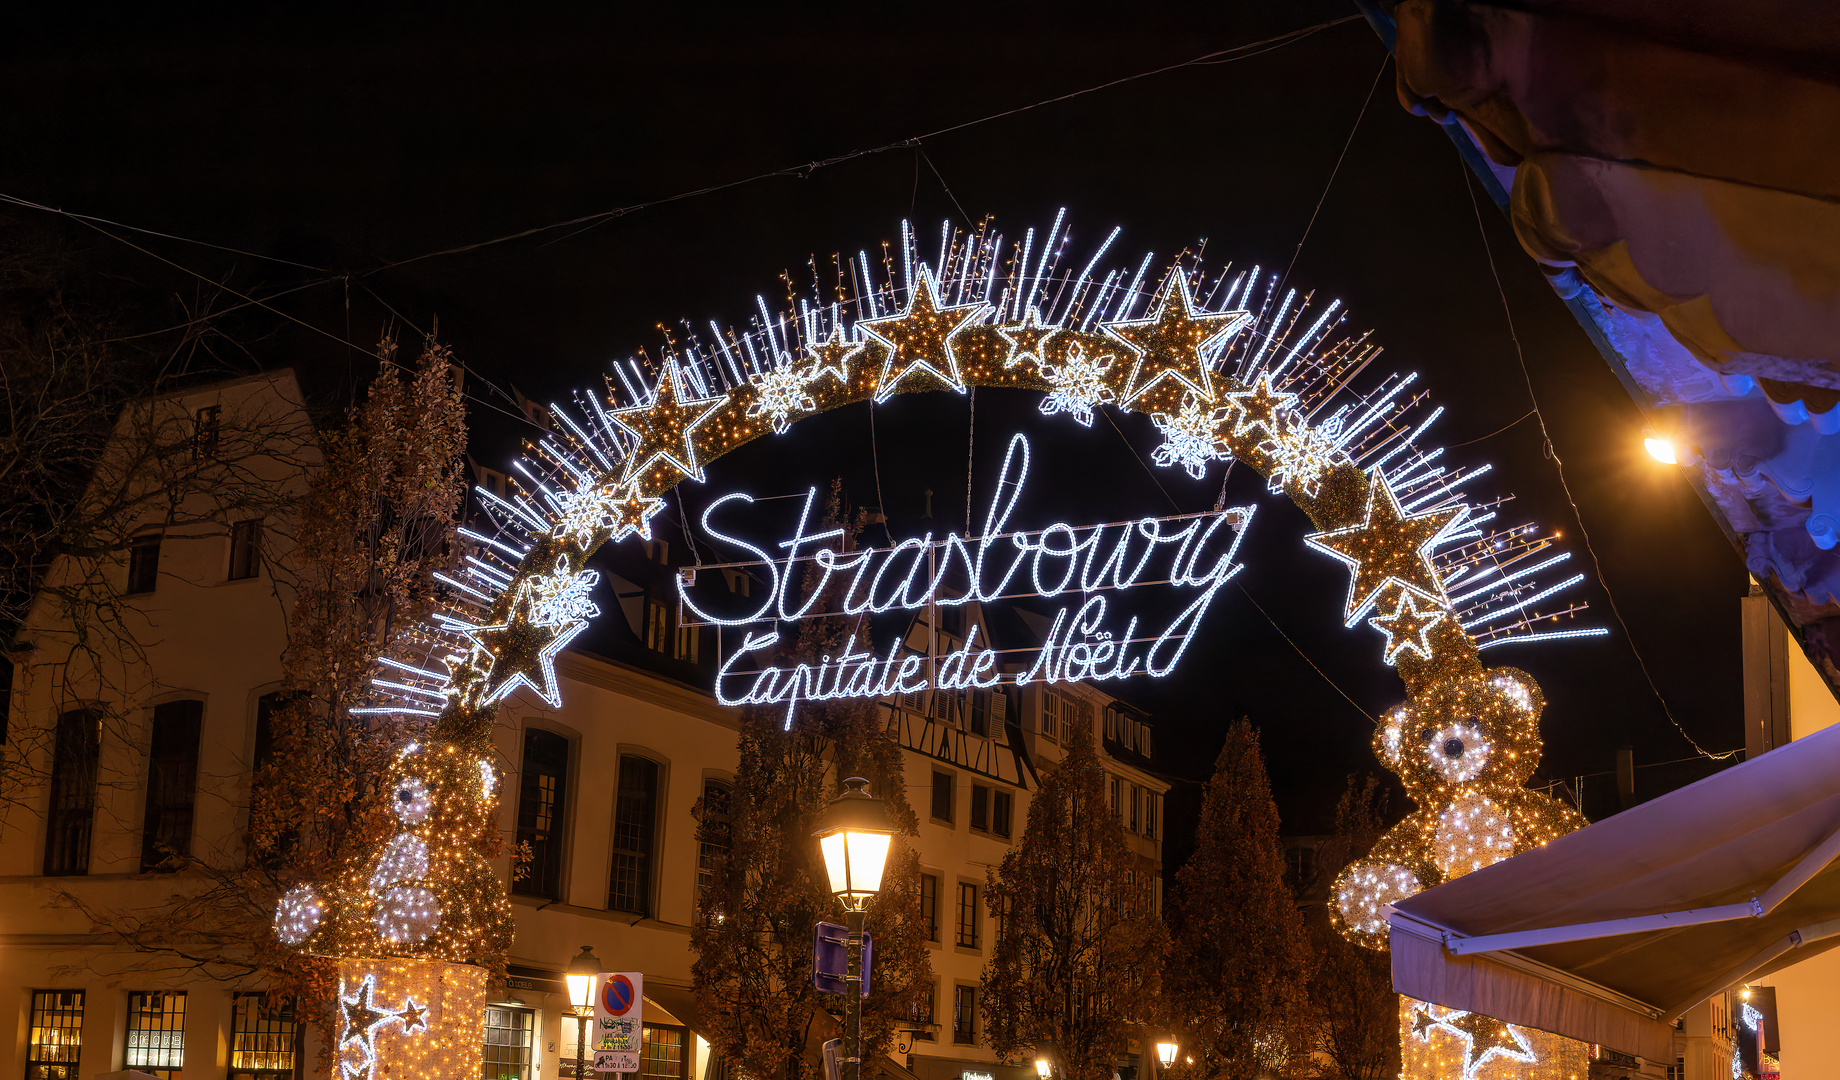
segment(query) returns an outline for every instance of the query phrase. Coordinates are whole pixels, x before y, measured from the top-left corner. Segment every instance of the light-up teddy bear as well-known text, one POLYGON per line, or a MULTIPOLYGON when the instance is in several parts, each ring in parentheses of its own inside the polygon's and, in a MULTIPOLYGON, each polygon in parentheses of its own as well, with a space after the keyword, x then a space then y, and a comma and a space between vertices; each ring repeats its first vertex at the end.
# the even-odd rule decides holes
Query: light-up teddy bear
POLYGON ((1366 857, 1348 866, 1336 879, 1331 911, 1338 928, 1352 939, 1377 950, 1387 947, 1386 905, 1453 878, 1543 844, 1587 823, 1571 805, 1524 787, 1538 765, 1541 749, 1538 721, 1546 700, 1533 678, 1519 669, 1504 667, 1451 675, 1422 684, 1406 703, 1387 711, 1374 738, 1375 754, 1398 775, 1418 809, 1385 834, 1366 857))
POLYGON ((482 734, 442 719, 424 741, 407 745, 389 768, 384 789, 398 829, 385 843, 356 860, 335 885, 301 885, 285 895, 279 904, 274 926, 280 942, 310 953, 340 957, 412 957, 486 966, 510 946, 511 916, 504 891, 478 846, 491 822, 496 781, 482 734))

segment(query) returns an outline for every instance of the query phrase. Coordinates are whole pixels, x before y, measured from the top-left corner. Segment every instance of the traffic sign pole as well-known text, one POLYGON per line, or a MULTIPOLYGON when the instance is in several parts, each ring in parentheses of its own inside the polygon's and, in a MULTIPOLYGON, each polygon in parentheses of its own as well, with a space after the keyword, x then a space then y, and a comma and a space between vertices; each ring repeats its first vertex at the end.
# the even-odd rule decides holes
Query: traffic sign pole
POLYGON ((859 989, 863 977, 862 964, 862 940, 864 931, 865 913, 860 906, 852 905, 846 912, 846 924, 849 930, 849 964, 845 991, 847 1036, 846 1053, 841 1059, 841 1080, 860 1080, 862 1047, 861 1029, 862 1019, 862 995, 859 989))

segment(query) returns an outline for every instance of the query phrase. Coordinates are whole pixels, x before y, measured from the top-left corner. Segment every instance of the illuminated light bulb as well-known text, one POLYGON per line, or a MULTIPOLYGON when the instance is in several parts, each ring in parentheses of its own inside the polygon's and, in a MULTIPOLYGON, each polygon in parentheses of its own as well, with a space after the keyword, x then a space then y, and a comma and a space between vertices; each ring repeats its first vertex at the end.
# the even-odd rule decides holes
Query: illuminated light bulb
POLYGON ((1673 465, 1678 464, 1678 456, 1674 443, 1665 437, 1657 436, 1649 436, 1644 439, 1644 446, 1649 455, 1657 461, 1664 464, 1673 465))

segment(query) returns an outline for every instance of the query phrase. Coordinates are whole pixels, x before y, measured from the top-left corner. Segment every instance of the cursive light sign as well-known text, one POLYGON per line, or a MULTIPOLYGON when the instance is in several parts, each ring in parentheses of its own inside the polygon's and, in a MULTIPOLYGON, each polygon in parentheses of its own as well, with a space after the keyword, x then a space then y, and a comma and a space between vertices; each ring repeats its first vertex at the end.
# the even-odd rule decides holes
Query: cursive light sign
POLYGON ((754 499, 743 492, 724 495, 705 508, 700 525, 711 538, 752 554, 752 560, 703 569, 746 567, 759 570, 769 581, 765 597, 749 610, 722 611, 720 590, 698 591, 693 574, 677 579, 682 606, 705 624, 742 628, 741 645, 721 660, 714 693, 721 705, 783 705, 789 726, 797 703, 1032 682, 1101 682, 1145 674, 1161 678, 1174 669, 1222 586, 1242 567, 1233 558, 1254 508, 1246 506, 1205 513, 1087 525, 1056 523, 1037 530, 1010 530, 1008 521, 1023 492, 1030 465, 1029 443, 1020 433, 1012 438, 980 536, 911 537, 888 546, 838 550, 842 528, 810 532, 817 489, 808 490, 793 535, 776 543, 779 555, 742 537, 754 499), (811 618, 867 615, 1017 598, 1064 599, 1043 642, 1010 671, 1003 671, 998 651, 980 642, 974 625, 961 646, 938 658, 907 654, 899 639, 882 656, 861 647, 852 633, 841 655, 783 667, 736 668, 744 657, 763 655, 781 640, 783 625, 811 618), (1118 627, 1104 594, 1152 586, 1175 589, 1187 604, 1160 629, 1141 628, 1135 614, 1118 627))

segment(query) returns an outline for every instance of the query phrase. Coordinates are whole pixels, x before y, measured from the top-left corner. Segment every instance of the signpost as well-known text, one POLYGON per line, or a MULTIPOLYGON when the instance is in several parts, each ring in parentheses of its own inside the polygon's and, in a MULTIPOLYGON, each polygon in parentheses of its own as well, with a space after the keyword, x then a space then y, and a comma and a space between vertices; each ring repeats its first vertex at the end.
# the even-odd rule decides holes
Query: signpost
POLYGON ((633 1073, 639 1072, 643 1035, 643 975, 639 972, 614 972, 603 975, 595 1000, 594 1041, 594 1067, 595 1071, 633 1073))
MULTIPOLYGON (((821 920, 814 928, 813 986, 824 993, 840 995, 846 994, 849 980, 849 929, 845 926, 821 920)), ((859 986, 859 996, 865 999, 869 996, 873 936, 865 931, 861 935, 861 976, 859 986)))

